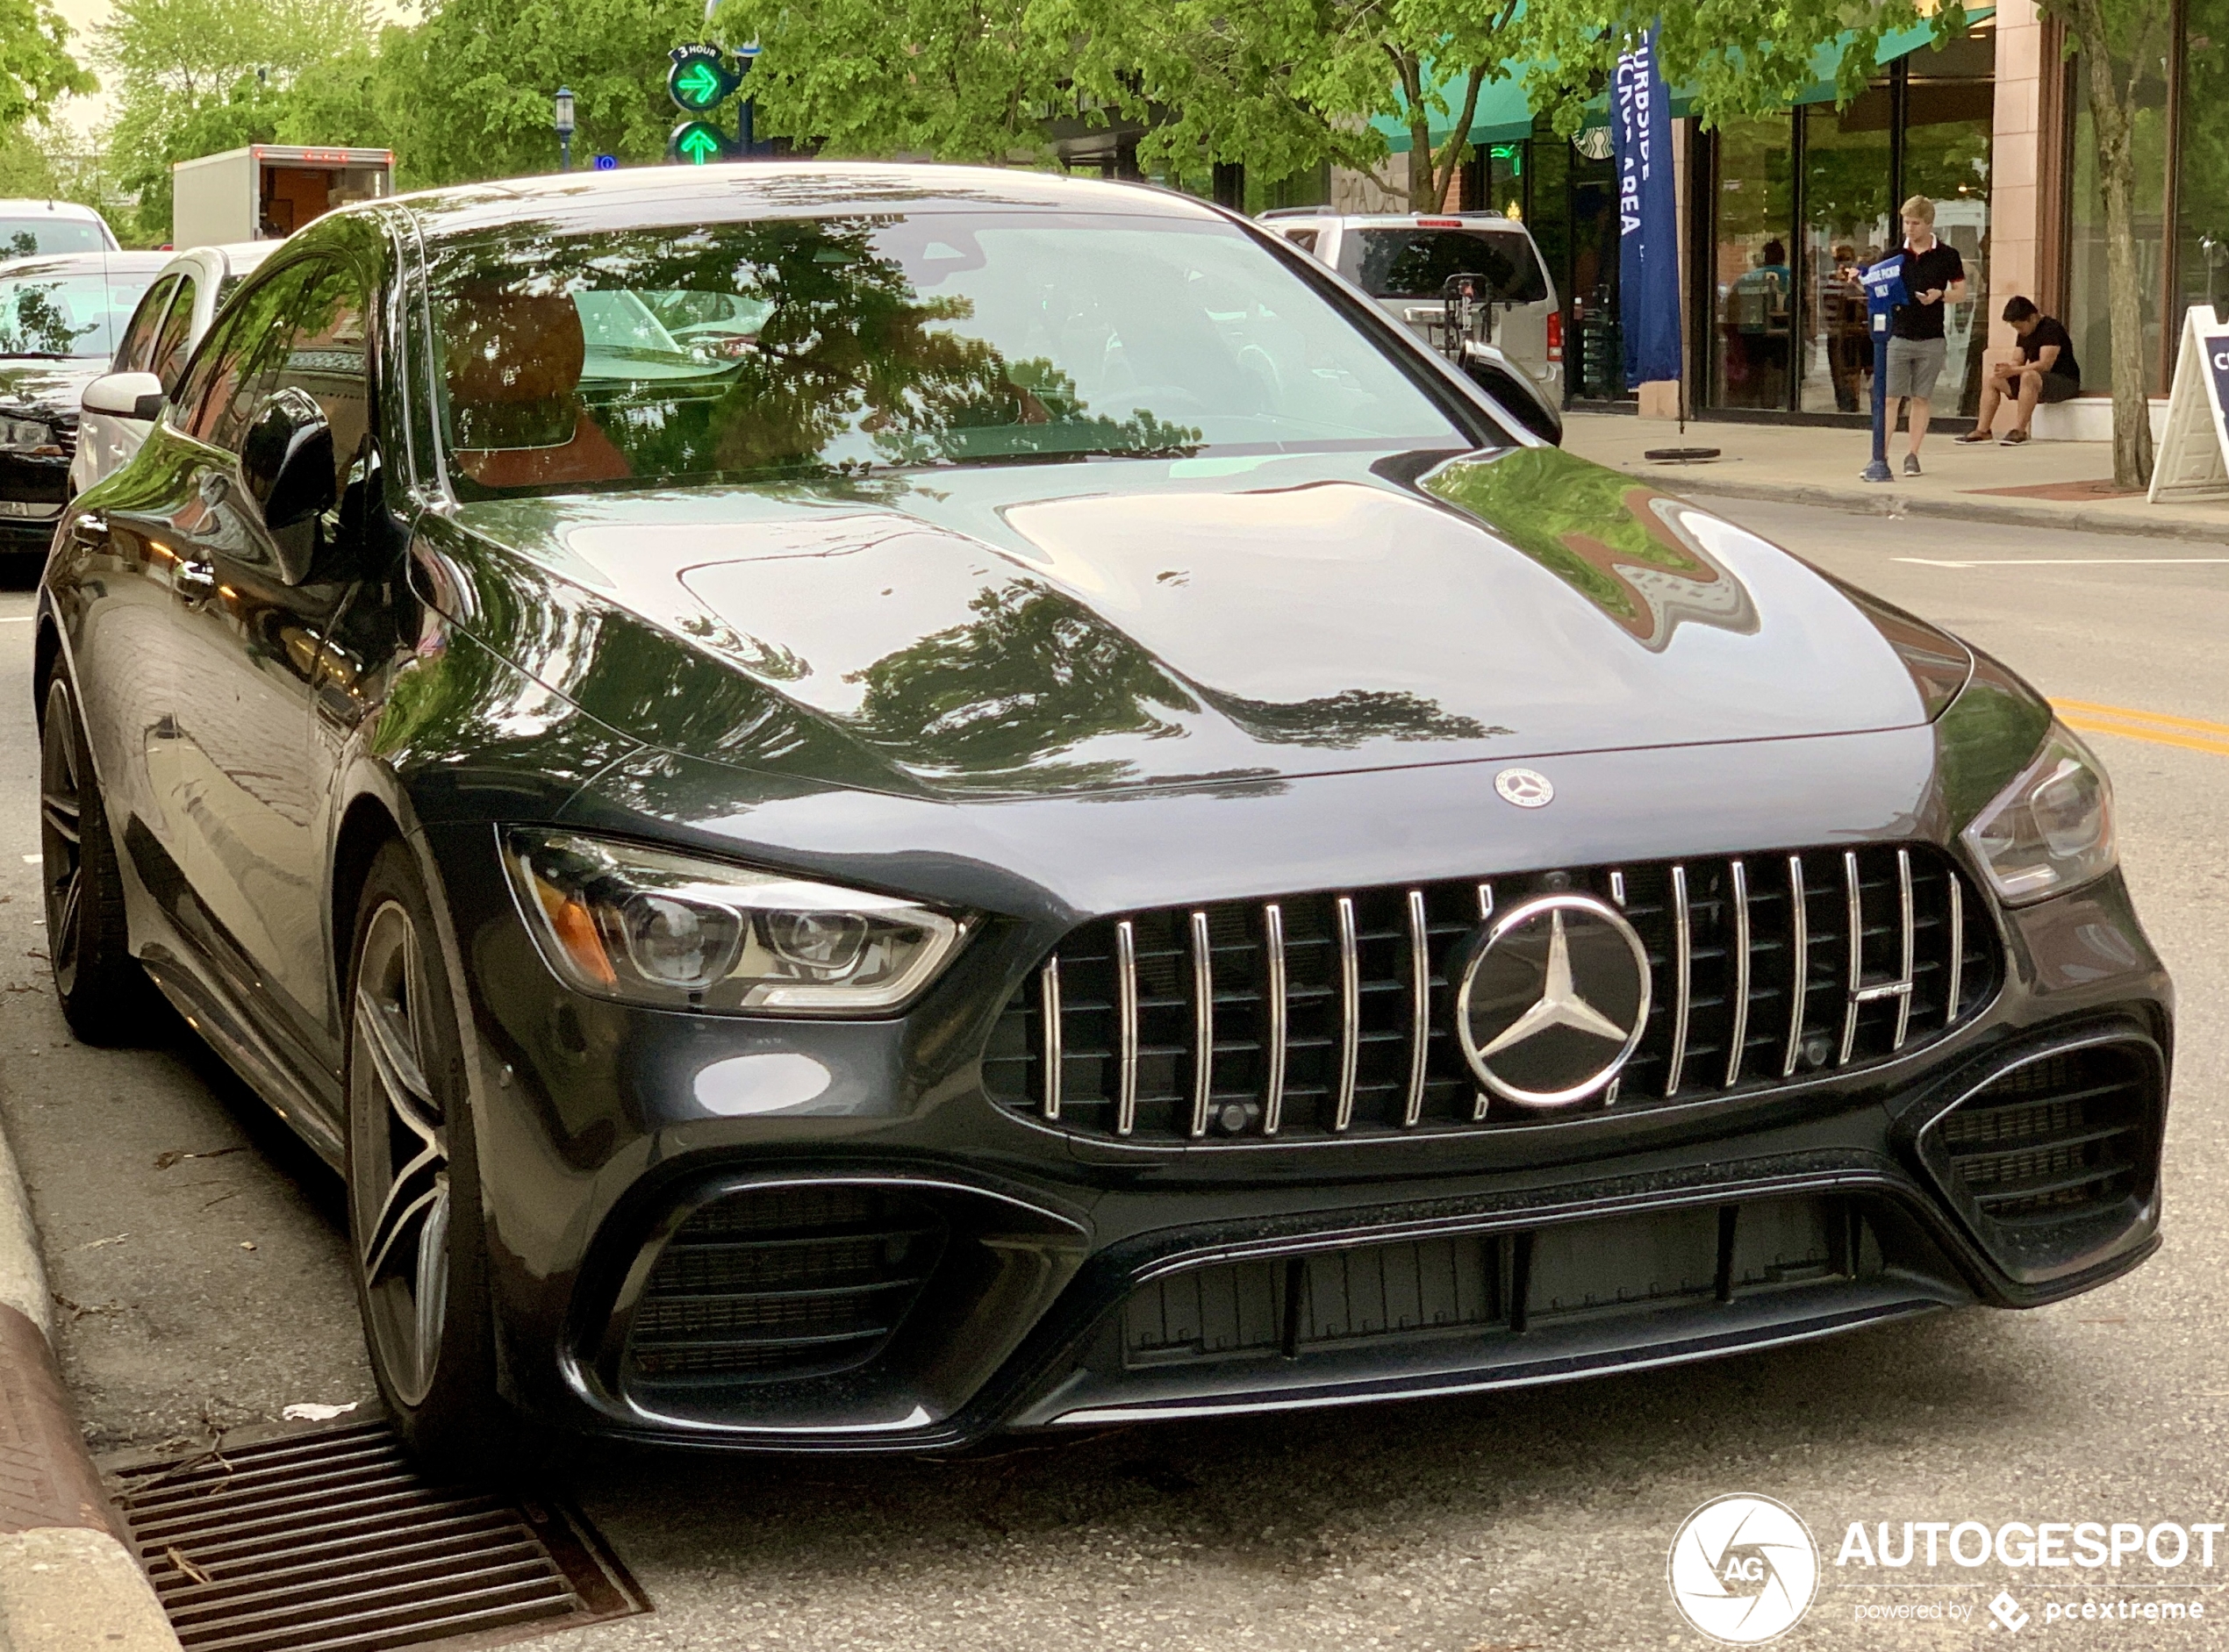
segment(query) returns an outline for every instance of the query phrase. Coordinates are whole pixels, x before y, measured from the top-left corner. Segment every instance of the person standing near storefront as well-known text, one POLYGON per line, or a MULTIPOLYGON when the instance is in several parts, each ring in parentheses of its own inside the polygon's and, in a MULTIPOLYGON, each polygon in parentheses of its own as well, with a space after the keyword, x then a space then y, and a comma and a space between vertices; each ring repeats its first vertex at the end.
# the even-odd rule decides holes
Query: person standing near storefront
MULTIPOLYGON (((1903 464, 1904 476, 1922 475, 1919 454, 1931 418, 1931 397, 1946 358, 1945 305, 1964 298, 1965 270, 1958 251, 1934 235, 1935 204, 1929 197, 1915 194, 1901 208, 1904 233, 1903 279, 1911 301, 1893 311, 1888 349, 1886 395, 1892 400, 1907 402, 1910 445, 1903 464)), ((1896 410, 1889 409, 1889 429, 1895 428, 1896 410)))

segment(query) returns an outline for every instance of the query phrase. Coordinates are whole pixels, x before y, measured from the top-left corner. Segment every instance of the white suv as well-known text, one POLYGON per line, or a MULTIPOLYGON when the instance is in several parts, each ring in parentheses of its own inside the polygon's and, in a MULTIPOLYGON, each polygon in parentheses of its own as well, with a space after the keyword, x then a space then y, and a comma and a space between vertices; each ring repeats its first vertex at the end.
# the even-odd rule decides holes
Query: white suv
POLYGON ((1453 214, 1341 216, 1310 209, 1278 209, 1260 215, 1260 226, 1299 245, 1360 287, 1383 309, 1439 348, 1445 283, 1451 275, 1484 276, 1494 295, 1486 340, 1538 383, 1551 405, 1562 405, 1562 318, 1557 295, 1532 238, 1522 224, 1492 211, 1453 214))

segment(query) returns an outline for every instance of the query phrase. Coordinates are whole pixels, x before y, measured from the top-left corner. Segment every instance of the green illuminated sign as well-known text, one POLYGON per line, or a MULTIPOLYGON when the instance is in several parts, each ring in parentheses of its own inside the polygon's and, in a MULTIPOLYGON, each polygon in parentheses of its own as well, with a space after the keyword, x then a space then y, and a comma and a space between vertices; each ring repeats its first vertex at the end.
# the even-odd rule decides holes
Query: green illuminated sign
POLYGON ((667 84, 670 99, 684 113, 701 113, 710 111, 731 96, 740 85, 742 75, 727 65, 720 47, 703 43, 673 47, 667 84))
POLYGON ((694 120, 682 123, 675 128, 670 139, 669 158, 691 164, 707 164, 723 158, 727 150, 727 140, 720 132, 706 121, 694 120))

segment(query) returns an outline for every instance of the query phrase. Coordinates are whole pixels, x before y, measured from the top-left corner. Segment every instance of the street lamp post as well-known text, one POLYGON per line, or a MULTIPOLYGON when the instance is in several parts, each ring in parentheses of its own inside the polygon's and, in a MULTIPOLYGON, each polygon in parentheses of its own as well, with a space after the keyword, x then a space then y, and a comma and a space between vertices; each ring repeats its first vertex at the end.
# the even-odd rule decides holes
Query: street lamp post
POLYGON ((576 127, 574 95, 569 88, 561 85, 555 96, 553 122, 560 143, 561 155, 561 170, 570 171, 571 139, 576 127))

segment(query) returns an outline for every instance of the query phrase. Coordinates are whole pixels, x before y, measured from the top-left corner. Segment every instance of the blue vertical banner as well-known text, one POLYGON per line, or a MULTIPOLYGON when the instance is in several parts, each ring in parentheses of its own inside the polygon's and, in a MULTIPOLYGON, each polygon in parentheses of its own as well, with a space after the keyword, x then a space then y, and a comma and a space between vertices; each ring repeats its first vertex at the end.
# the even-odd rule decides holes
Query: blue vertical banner
POLYGON ((1617 61, 1612 86, 1614 155, 1618 176, 1620 221, 1620 313, 1623 375, 1628 390, 1649 382, 1680 380, 1682 373, 1677 217, 1669 95, 1657 54, 1657 28, 1653 25, 1617 61))

